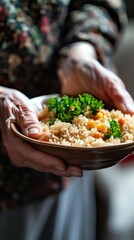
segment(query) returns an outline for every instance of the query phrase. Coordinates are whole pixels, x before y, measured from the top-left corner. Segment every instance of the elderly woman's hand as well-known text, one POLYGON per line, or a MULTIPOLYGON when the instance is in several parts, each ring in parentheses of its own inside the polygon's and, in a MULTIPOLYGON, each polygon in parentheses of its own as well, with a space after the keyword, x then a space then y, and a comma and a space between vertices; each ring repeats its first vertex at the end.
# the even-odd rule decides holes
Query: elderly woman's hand
POLYGON ((93 46, 88 43, 78 43, 72 45, 66 50, 61 51, 61 60, 60 58, 58 73, 61 85, 61 93, 69 95, 76 95, 84 92, 88 92, 99 98, 103 99, 105 103, 107 103, 111 107, 115 107, 125 113, 134 114, 134 103, 132 98, 126 89, 124 84, 118 76, 112 72, 101 65, 97 60, 96 53, 93 46))
POLYGON ((27 97, 17 90, 4 88, 5 87, 0 87, 0 127, 2 135, 3 143, 11 160, 13 164, 19 167, 26 167, 34 169, 38 171, 45 172, 49 172, 57 175, 64 176, 82 176, 82 172, 79 168, 74 166, 66 167, 62 159, 46 154, 34 148, 29 144, 23 140, 16 136, 14 134, 11 129, 11 122, 15 122, 21 129, 24 134, 30 137, 38 138, 42 132, 41 126, 37 118, 37 111, 31 103, 27 97))

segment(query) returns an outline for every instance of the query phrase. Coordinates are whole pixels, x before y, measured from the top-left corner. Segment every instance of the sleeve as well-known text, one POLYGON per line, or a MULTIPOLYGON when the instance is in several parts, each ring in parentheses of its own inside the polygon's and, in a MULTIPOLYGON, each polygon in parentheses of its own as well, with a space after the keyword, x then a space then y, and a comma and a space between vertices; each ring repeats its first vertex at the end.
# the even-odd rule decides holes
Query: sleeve
POLYGON ((109 66, 109 60, 113 55, 113 53, 120 39, 121 39, 122 33, 127 22, 127 18, 126 9, 124 3, 120 0, 80 0, 78 1, 72 0, 70 6, 67 19, 66 24, 64 39, 64 46, 67 46, 71 44, 76 42, 83 41, 89 42, 95 46, 99 61, 108 68, 109 66))
POLYGON ((38 27, 33 23, 32 18, 29 12, 29 10, 27 4, 22 7, 21 5, 21 1, 10 1, 2 0, 4 1, 0 1, 0 50, 7 51, 3 54, 10 53, 11 53, 11 51, 15 52, 21 51, 21 49, 25 48, 26 52, 32 55, 33 56, 35 55, 37 50, 41 44, 41 38, 40 36, 38 27))

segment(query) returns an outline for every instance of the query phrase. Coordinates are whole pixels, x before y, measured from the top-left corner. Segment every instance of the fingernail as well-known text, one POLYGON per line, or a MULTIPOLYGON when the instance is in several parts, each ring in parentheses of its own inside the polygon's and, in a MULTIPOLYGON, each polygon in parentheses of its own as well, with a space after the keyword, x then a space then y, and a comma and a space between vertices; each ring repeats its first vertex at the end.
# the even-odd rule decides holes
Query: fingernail
POLYGON ((30 135, 39 134, 40 132, 38 128, 31 128, 29 129, 28 130, 28 134, 30 135))

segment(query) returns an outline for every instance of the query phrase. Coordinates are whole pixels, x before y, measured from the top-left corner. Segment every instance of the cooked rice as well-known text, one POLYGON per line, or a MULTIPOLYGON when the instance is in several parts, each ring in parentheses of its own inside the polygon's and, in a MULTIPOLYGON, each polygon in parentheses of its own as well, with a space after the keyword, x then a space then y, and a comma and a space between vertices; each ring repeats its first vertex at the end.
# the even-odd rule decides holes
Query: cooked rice
POLYGON ((60 120, 56 119, 55 123, 52 125, 49 124, 49 121, 52 116, 48 111, 44 110, 46 112, 44 118, 43 111, 40 115, 39 119, 42 125, 43 133, 40 139, 41 141, 72 146, 91 147, 97 147, 115 144, 128 143, 134 141, 134 116, 127 114, 123 114, 121 111, 117 110, 108 111, 108 110, 101 109, 99 113, 91 118, 88 113, 79 116, 74 118, 72 123, 61 122, 60 120), (114 138, 112 135, 109 139, 105 139, 104 136, 109 130, 110 125, 108 119, 112 120, 113 119, 119 122, 121 129, 121 134, 122 132, 121 138, 114 138))

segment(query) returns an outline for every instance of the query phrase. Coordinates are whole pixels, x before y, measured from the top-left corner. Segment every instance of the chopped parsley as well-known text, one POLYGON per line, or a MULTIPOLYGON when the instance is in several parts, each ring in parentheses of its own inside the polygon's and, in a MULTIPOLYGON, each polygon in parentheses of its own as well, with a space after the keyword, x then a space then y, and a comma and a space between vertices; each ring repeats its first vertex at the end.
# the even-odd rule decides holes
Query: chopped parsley
POLYGON ((109 120, 110 128, 110 133, 104 135, 106 136, 103 137, 107 138, 110 138, 112 136, 115 138, 120 138, 121 136, 121 132, 120 125, 117 121, 113 119, 114 120, 109 120))
POLYGON ((78 95, 78 97, 70 97, 65 95, 61 97, 57 97, 51 98, 48 100, 47 104, 49 111, 55 112, 54 113, 56 118, 57 118, 63 122, 70 122, 70 124, 75 116, 80 116, 78 115, 83 114, 88 110, 94 115, 96 115, 99 110, 104 107, 104 104, 102 100, 96 98, 90 94, 86 93, 85 93, 81 95, 78 95))
POLYGON ((53 125, 55 121, 54 117, 53 119, 52 117, 49 121, 49 125, 53 125))

